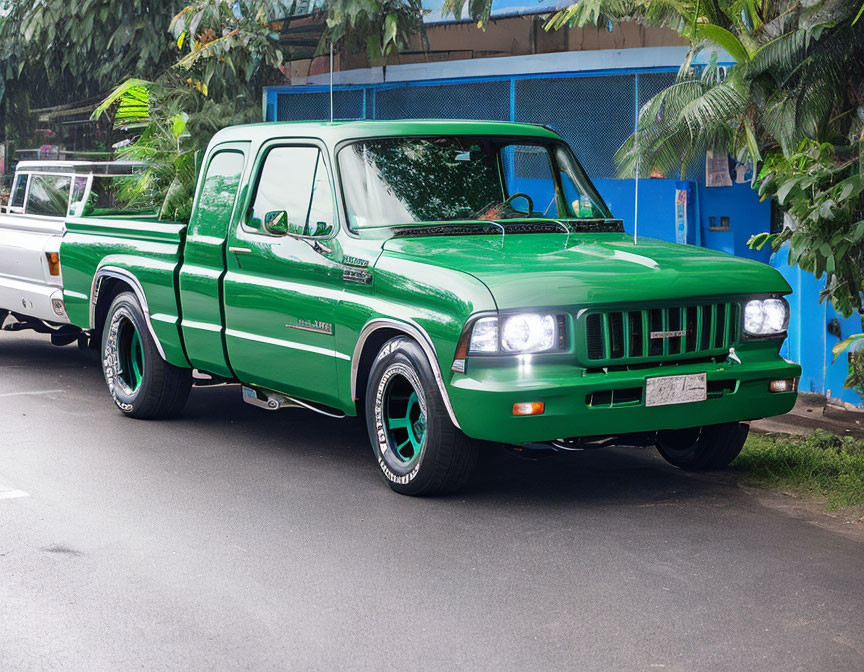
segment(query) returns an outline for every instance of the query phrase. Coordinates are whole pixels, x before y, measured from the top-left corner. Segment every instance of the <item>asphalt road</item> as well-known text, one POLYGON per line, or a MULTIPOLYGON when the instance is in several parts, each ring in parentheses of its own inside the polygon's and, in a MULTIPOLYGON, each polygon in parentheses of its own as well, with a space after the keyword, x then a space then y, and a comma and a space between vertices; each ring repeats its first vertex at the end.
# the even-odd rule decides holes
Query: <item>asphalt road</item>
POLYGON ((615 449, 528 462, 503 454, 488 455, 473 490, 459 497, 425 500, 396 496, 380 479, 365 438, 355 425, 296 410, 269 412, 244 405, 236 387, 195 389, 183 419, 146 423, 123 418, 110 402, 97 363, 72 347, 52 348, 42 337, 2 333, 0 348, 0 670, 339 670, 747 670, 864 670, 864 544, 767 507, 726 479, 688 476, 667 466, 647 450, 615 449))

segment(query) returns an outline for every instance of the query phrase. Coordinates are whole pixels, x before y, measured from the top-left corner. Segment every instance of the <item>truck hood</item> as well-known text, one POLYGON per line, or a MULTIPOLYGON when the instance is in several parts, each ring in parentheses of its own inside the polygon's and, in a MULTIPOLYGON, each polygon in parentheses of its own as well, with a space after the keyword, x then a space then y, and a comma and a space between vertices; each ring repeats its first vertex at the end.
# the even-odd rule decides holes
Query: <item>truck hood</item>
POLYGON ((532 234, 409 237, 388 239, 383 246, 383 256, 399 256, 421 261, 432 267, 444 267, 468 273, 480 280, 489 288, 499 309, 582 304, 614 304, 760 293, 787 293, 791 289, 778 272, 765 264, 694 246, 673 244, 641 237, 635 245, 630 235, 617 233, 585 234, 532 234))

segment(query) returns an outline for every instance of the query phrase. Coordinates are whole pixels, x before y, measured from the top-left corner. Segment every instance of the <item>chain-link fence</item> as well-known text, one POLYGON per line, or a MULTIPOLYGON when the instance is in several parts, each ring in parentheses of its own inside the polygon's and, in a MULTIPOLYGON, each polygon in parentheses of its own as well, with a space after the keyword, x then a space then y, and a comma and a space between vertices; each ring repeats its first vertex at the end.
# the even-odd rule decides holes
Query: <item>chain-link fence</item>
MULTIPOLYGON (((591 176, 600 178, 616 176, 614 154, 634 129, 637 108, 674 81, 675 71, 653 71, 602 75, 577 73, 545 77, 519 76, 446 82, 417 82, 334 88, 334 118, 341 119, 456 118, 469 119, 509 120, 547 125, 563 136, 574 149, 591 176)), ((330 115, 329 91, 319 86, 279 87, 268 92, 268 120, 327 120, 330 115)))

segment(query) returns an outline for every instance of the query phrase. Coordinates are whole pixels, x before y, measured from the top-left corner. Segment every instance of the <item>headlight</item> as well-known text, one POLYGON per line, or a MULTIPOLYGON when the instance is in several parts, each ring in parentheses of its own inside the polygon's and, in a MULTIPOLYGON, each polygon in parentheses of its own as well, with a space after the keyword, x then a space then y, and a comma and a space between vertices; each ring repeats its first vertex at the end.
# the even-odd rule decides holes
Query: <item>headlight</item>
POLYGON ((476 321, 472 329, 468 351, 472 353, 507 353, 522 354, 546 352, 557 348, 558 338, 558 324, 555 314, 519 313, 497 317, 485 317, 476 321))
POLYGON ((745 304, 743 329, 746 334, 752 336, 762 336, 777 335, 786 331, 789 319, 789 307, 785 299, 779 298, 770 298, 766 299, 754 299, 745 304))
POLYGON ((554 346, 555 326, 555 318, 551 315, 541 315, 533 313, 526 313, 505 317, 501 329, 501 347, 503 351, 517 353, 540 352, 549 350, 554 346))

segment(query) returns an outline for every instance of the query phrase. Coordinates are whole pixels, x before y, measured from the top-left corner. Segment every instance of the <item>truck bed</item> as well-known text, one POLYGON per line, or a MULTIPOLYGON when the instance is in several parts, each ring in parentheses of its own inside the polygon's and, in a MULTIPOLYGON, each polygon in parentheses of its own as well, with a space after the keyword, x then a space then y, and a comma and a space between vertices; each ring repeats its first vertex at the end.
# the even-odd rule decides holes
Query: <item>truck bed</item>
POLYGON ((150 316, 154 335, 164 351, 166 361, 180 365, 186 363, 178 331, 179 311, 177 297, 177 273, 186 225, 178 222, 159 221, 154 217, 101 216, 68 219, 60 250, 63 273, 63 292, 70 323, 85 329, 97 328, 101 323, 95 312, 95 302, 100 292, 111 291, 111 284, 118 279, 131 280, 144 309, 150 316))

